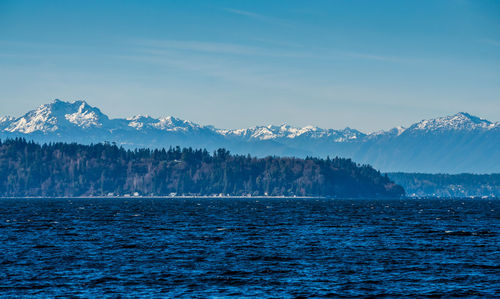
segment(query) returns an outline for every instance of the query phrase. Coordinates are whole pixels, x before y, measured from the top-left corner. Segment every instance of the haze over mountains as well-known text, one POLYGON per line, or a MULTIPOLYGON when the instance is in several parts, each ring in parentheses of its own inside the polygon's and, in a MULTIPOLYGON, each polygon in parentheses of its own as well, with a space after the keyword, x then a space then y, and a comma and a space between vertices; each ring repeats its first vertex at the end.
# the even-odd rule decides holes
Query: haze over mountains
POLYGON ((0 139, 22 137, 39 142, 63 141, 87 144, 107 141, 114 142, 127 148, 144 147, 163 147, 176 146, 213 149, 224 147, 235 153, 263 156, 271 155, 304 157, 309 156, 335 156, 351 158, 358 163, 367 163, 384 172, 390 171, 440 173, 491 173, 500 172, 500 123, 490 121, 462 112, 457 114, 419 122, 406 128, 398 127, 390 130, 367 134, 351 128, 340 130, 326 129, 310 126, 299 128, 287 125, 275 126, 260 126, 244 129, 230 130, 201 125, 173 117, 156 118, 138 115, 125 119, 111 119, 97 108, 89 105, 84 101, 67 102, 56 100, 51 103, 43 105, 19 117, 0 116, 0 139))

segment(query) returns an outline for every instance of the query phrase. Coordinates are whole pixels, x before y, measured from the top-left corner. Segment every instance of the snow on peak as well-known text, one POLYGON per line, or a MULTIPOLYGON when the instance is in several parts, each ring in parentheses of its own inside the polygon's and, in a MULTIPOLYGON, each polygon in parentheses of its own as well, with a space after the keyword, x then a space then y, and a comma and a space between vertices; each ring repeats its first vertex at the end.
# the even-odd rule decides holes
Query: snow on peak
POLYGON ((158 123, 152 125, 156 128, 161 129, 159 130, 176 131, 187 131, 191 129, 198 129, 202 126, 199 125, 186 120, 184 120, 170 116, 166 117, 160 118, 158 123))
POLYGON ((10 122, 13 122, 11 121, 15 120, 15 118, 10 116, 2 116, 4 117, 0 117, 0 125, 10 122))
POLYGON ((202 126, 195 123, 170 116, 168 117, 156 118, 149 116, 138 115, 125 119, 115 119, 111 120, 97 108, 91 106, 84 101, 66 102, 57 99, 50 103, 42 105, 20 117, 0 117, 0 131, 27 134, 37 132, 47 133, 63 131, 71 134, 77 130, 94 128, 109 132, 120 130, 149 130, 171 132, 186 132, 203 131, 210 132, 224 136, 249 141, 264 140, 288 141, 295 138, 305 141, 315 139, 322 139, 329 142, 338 142, 361 141, 366 137, 371 138, 386 137, 395 137, 416 131, 424 133, 437 131, 464 130, 470 131, 478 129, 487 130, 500 129, 500 122, 496 123, 462 112, 449 116, 426 120, 414 124, 408 128, 397 127, 387 131, 379 131, 368 135, 348 127, 342 130, 324 129, 314 126, 295 127, 287 124, 259 126, 242 129, 217 129, 211 126, 202 126))
POLYGON ((83 128, 97 127, 101 127, 103 123, 100 123, 100 116, 95 110, 97 109, 92 109, 87 103, 83 101, 75 102, 73 104, 79 104, 77 112, 65 114, 65 118, 71 123, 83 128))
POLYGON ((135 115, 137 116, 130 117, 126 119, 128 122, 128 126, 132 127, 139 130, 158 122, 160 120, 151 117, 147 115, 135 115))
POLYGON ((143 115, 139 114, 131 117, 126 118, 126 120, 131 121, 144 121, 150 119, 155 119, 153 118, 148 115, 143 115))
POLYGON ((137 115, 131 118, 127 118, 128 126, 139 130, 148 128, 152 128, 165 131, 187 131, 193 129, 197 129, 201 128, 201 126, 186 120, 179 119, 171 116, 159 118, 155 118, 148 116, 137 115))
POLYGON ((58 129, 57 123, 57 119, 52 114, 51 107, 51 103, 46 105, 41 105, 35 110, 28 112, 28 113, 12 122, 5 130, 9 132, 32 133, 36 131, 48 132, 52 132, 58 129))
POLYGON ((416 130, 430 131, 437 130, 472 130, 480 128, 488 129, 493 124, 489 121, 469 114, 467 113, 461 112, 454 115, 442 117, 437 118, 428 120, 424 120, 411 126, 410 128, 416 130))
POLYGON ((398 126, 387 131, 383 130, 377 131, 370 134, 368 135, 371 137, 376 137, 385 135, 386 136, 399 136, 405 132, 408 129, 402 126, 398 126))
POLYGON ((282 139, 280 138, 293 139, 302 136, 317 139, 326 137, 328 138, 332 138, 336 141, 352 140, 364 135, 360 132, 349 128, 342 130, 324 129, 309 125, 304 127, 295 127, 285 124, 278 126, 269 125, 265 126, 257 126, 245 129, 230 130, 226 129, 217 130, 218 133, 226 136, 243 137, 247 139, 267 140, 282 139))
POLYGON ((255 139, 266 140, 270 139, 274 139, 278 137, 283 137, 286 131, 286 129, 281 127, 268 125, 269 126, 265 126, 255 127, 255 128, 251 134, 251 137, 255 139))
POLYGON ((398 136, 402 134, 406 129, 406 128, 402 126, 399 126, 395 128, 396 131, 398 136))
POLYGON ((15 119, 14 117, 6 116, 2 117, 0 117, 0 131, 3 130, 5 130, 15 119))
POLYGON ((48 104, 44 104, 20 117, 11 121, 9 125, 3 130, 10 132, 16 132, 28 134, 39 131, 44 133, 53 132, 62 128, 70 128, 76 126, 83 128, 98 127, 102 126, 101 120, 108 120, 107 116, 103 115, 98 108, 93 107, 89 105, 84 101, 67 102, 56 99, 48 104))

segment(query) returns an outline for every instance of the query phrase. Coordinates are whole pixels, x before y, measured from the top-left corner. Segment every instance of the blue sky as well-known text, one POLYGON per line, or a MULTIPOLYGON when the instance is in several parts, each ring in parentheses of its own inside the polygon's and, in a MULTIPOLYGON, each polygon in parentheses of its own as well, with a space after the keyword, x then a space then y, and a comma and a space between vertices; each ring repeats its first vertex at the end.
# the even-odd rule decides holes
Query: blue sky
POLYGON ((87 101, 112 117, 123 117, 138 114, 157 116, 171 115, 223 128, 237 128, 263 124, 316 125, 329 128, 353 127, 365 131, 373 131, 464 111, 495 121, 500 119, 500 1, 475 0, 423 1, 64 1, 0 1, 0 115, 18 115, 55 98, 87 101))

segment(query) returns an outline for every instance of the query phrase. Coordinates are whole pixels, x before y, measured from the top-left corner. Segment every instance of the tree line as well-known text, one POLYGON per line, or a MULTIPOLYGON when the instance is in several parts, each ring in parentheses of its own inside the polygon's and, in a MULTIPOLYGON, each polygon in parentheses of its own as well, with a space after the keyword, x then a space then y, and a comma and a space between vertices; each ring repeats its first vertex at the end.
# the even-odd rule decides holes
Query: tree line
POLYGON ((0 141, 0 196, 6 197, 19 196, 96 196, 138 194, 144 196, 195 195, 274 196, 372 197, 398 197, 404 195, 404 189, 370 166, 357 164, 349 159, 336 157, 323 159, 310 157, 303 159, 291 157, 277 157, 271 156, 263 158, 240 155, 233 155, 227 150, 222 148, 211 153, 203 149, 172 147, 168 149, 142 149, 128 150, 114 144, 104 143, 85 145, 73 143, 58 143, 40 144, 19 138, 0 141))
POLYGON ((473 174, 469 173, 455 174, 439 174, 417 173, 400 173, 388 173, 388 176, 399 184, 402 185, 409 196, 424 197, 479 197, 483 196, 494 197, 500 197, 500 173, 486 174, 473 174))

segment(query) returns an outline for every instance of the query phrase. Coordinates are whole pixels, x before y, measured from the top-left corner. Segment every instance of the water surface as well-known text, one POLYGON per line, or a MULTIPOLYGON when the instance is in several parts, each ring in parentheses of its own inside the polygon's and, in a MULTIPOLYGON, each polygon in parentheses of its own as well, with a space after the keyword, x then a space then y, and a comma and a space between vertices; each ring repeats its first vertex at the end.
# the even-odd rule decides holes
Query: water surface
POLYGON ((430 200, 250 199, 144 199, 0 199, 0 295, 67 296, 112 296, 221 297, 231 296, 288 297, 311 297, 383 295, 388 296, 500 296, 500 200, 430 200))

